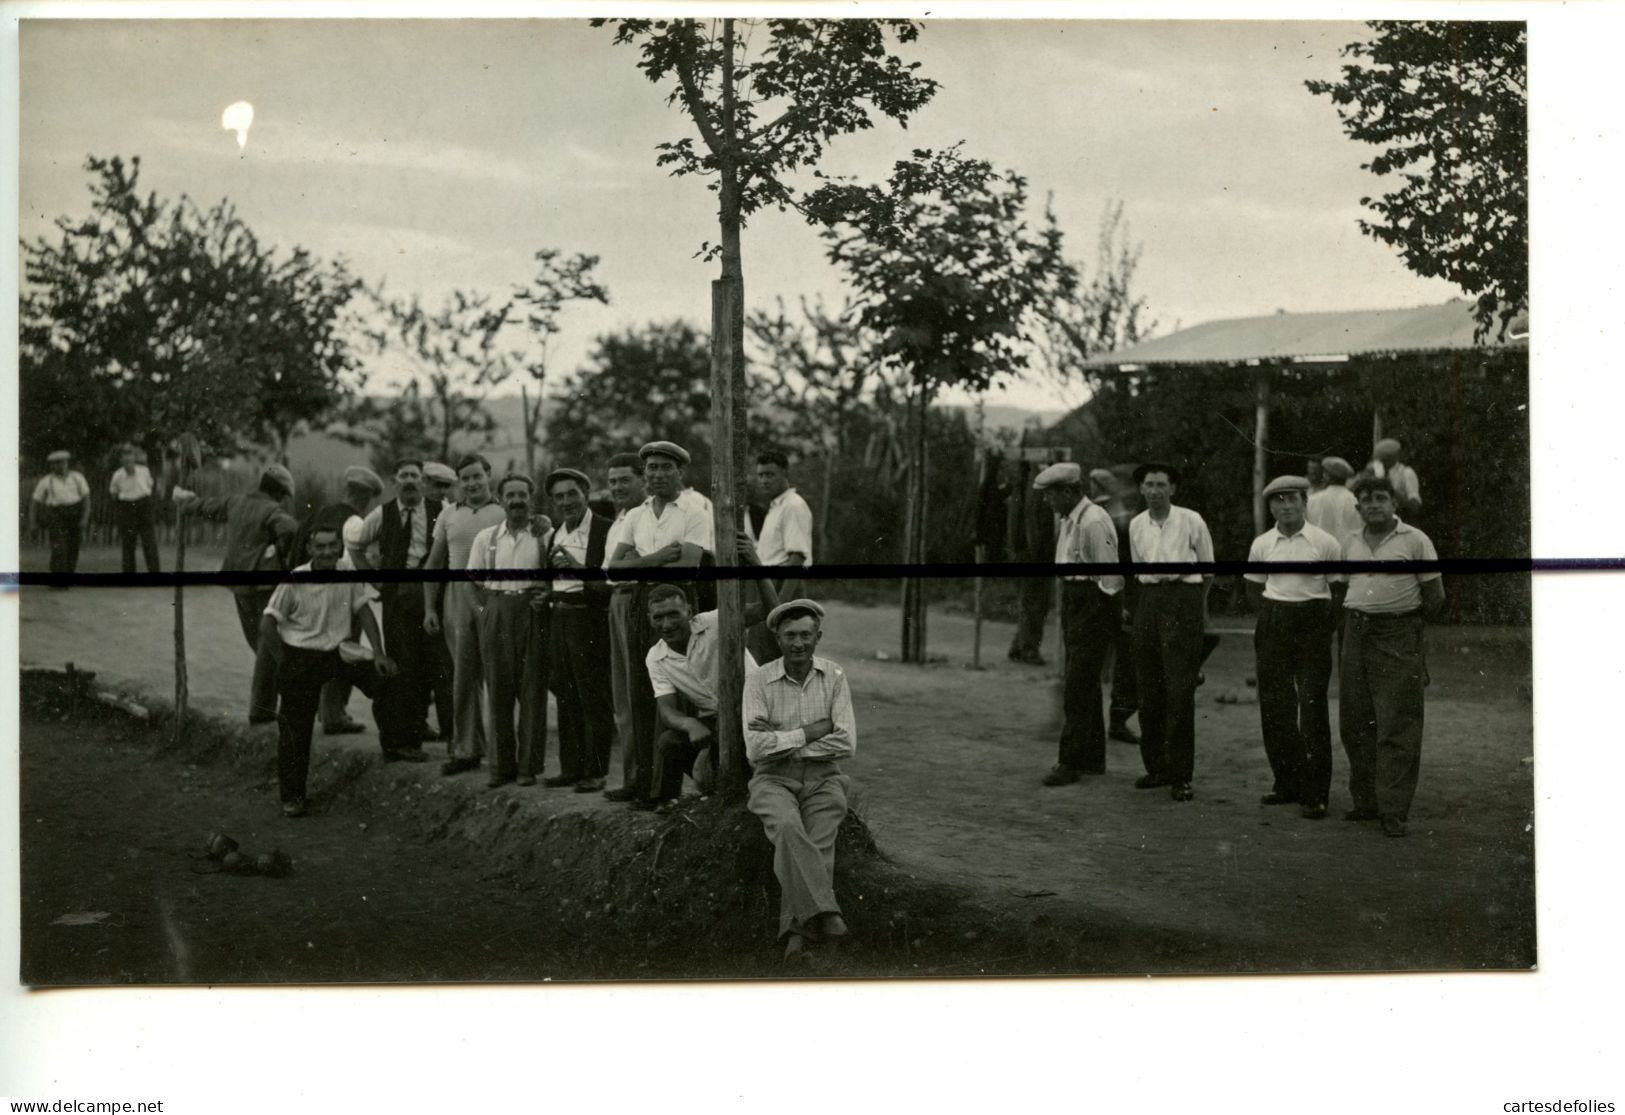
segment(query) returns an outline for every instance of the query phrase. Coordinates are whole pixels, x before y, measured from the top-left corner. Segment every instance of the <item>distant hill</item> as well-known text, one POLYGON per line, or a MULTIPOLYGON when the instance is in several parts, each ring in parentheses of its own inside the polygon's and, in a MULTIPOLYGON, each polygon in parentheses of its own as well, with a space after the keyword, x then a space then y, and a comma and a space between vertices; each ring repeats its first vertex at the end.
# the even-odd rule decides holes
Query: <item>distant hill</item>
MULTIPOLYGON (((289 445, 289 459, 295 466, 321 472, 337 472, 350 465, 367 462, 367 448, 352 445, 328 433, 315 431, 294 436, 289 445)), ((499 427, 490 444, 482 450, 498 472, 507 471, 510 464, 522 467, 525 458, 523 433, 524 427, 521 400, 516 396, 503 395, 487 400, 486 406, 499 427)), ((1065 417, 1065 410, 1041 411, 1005 406, 987 406, 986 420, 989 430, 1007 429, 1017 431, 1034 424, 1046 428, 1065 417)), ((974 419, 969 407, 948 408, 966 412, 967 421, 974 419)))

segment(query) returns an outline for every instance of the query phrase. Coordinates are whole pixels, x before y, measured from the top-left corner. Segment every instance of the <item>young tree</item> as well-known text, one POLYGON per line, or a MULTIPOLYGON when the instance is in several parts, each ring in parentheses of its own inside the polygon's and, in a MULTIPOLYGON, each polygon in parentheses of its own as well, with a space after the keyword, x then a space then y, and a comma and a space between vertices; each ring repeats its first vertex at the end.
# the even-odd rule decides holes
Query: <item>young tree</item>
MULTIPOLYGON (((874 113, 903 123, 932 97, 937 85, 891 53, 888 36, 903 44, 915 40, 919 27, 910 21, 784 19, 753 21, 725 18, 718 20, 594 20, 594 26, 613 24, 615 43, 640 47, 639 67, 652 82, 670 85, 669 102, 678 104, 700 134, 661 145, 657 163, 678 175, 704 175, 717 195, 719 242, 703 248, 706 257, 720 260, 720 278, 713 282, 712 366, 712 428, 716 432, 713 495, 719 566, 736 564, 732 547, 725 544, 741 523, 737 468, 745 458, 745 430, 735 413, 746 410, 744 360, 744 290, 739 238, 747 217, 765 205, 787 206, 796 199, 788 176, 797 169, 815 167, 832 138, 872 127, 874 113)), ((725 580, 719 585, 720 629, 719 723, 722 792, 731 798, 743 795, 745 770, 740 712, 743 681, 743 629, 739 583, 725 580)))
POLYGON ((527 472, 536 475, 535 444, 541 429, 550 341, 561 331, 559 322, 566 305, 573 301, 594 301, 608 305, 608 291, 593 275, 600 257, 581 254, 568 257, 556 249, 543 249, 536 253, 537 273, 528 286, 518 288, 514 295, 516 313, 522 310, 531 343, 525 351, 514 354, 510 363, 522 369, 526 378, 534 383, 535 396, 533 401, 525 379, 520 384, 527 472))
POLYGON ((1381 219, 1359 222, 1363 232, 1398 249, 1407 266, 1420 275, 1445 278, 1476 297, 1477 336, 1482 340, 1498 320, 1500 337, 1528 303, 1527 188, 1528 183, 1526 29, 1521 21, 1370 22, 1371 41, 1347 44, 1341 81, 1306 81, 1311 93, 1330 96, 1349 136, 1385 149, 1364 167, 1380 177, 1398 174, 1404 183, 1379 199, 1361 198, 1381 219))
POLYGON ((1101 386, 1100 375, 1085 365, 1089 359, 1133 345, 1155 333, 1159 323, 1149 316, 1149 304, 1144 295, 1135 293, 1134 283, 1144 245, 1132 239, 1123 215, 1122 202, 1109 203, 1101 217, 1097 237, 1095 266, 1091 272, 1075 260, 1072 266, 1079 277, 1078 284, 1042 309, 1044 335, 1041 350, 1047 372, 1060 383, 1081 382, 1091 394, 1101 386))
MULTIPOLYGON (((1037 232, 1028 226, 1026 181, 1012 172, 999 173, 985 161, 964 159, 956 148, 942 152, 916 151, 912 160, 898 162, 885 186, 831 183, 807 200, 808 211, 824 223, 828 258, 844 267, 857 294, 858 320, 878 337, 876 352, 882 362, 906 374, 913 385, 916 413, 905 562, 918 565, 925 561, 928 413, 932 396, 945 385, 979 392, 1028 366, 1032 337, 1044 309, 1075 291, 1076 274, 1061 252, 1061 233, 1050 214, 1037 232)), ((922 583, 910 578, 904 586, 903 658, 907 661, 925 661, 925 602, 922 583)))

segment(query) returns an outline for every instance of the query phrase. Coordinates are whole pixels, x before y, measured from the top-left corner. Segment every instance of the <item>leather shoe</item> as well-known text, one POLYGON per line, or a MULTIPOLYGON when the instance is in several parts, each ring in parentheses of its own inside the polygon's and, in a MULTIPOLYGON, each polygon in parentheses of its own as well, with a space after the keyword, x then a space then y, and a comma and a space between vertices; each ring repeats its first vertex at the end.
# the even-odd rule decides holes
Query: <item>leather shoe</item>
POLYGON ((1324 820, 1328 811, 1325 803, 1307 803, 1301 806, 1300 814, 1304 819, 1315 820, 1324 820))
POLYGON ((1343 815, 1343 821, 1358 822, 1377 820, 1379 815, 1373 810, 1360 808, 1356 808, 1348 811, 1343 815))
POLYGON ((605 782, 604 778, 586 778, 577 782, 574 787, 574 792, 579 793, 589 793, 598 792, 603 789, 605 782))
POLYGON ((517 785, 524 787, 531 787, 536 785, 537 781, 536 777, 531 774, 522 774, 518 776, 517 785))
POLYGON ((1134 745, 1138 745, 1141 741, 1139 735, 1125 723, 1113 724, 1108 731, 1108 740, 1134 745))
POLYGON ((384 752, 384 759, 385 763, 403 761, 413 763, 419 763, 427 761, 428 756, 418 747, 395 749, 384 752))
POLYGON ((1407 833, 1407 824, 1405 820, 1396 815, 1389 814, 1381 817, 1381 826, 1384 837, 1405 837, 1407 833))
POLYGON ((1069 784, 1078 781, 1081 775, 1076 769, 1057 764, 1041 779, 1041 784, 1048 787, 1054 787, 1069 784))
POLYGON ((441 772, 443 776, 451 776, 477 769, 480 761, 474 758, 453 757, 442 763, 441 772))
POLYGON ((551 788, 555 788, 574 785, 579 779, 573 776, 567 776, 562 774, 548 777, 541 779, 541 784, 546 787, 551 788))
POLYGON ((1298 796, 1275 791, 1271 791, 1261 797, 1261 804, 1268 806, 1295 804, 1300 800, 1298 796))
POLYGON ((365 726, 359 722, 347 718, 346 720, 323 726, 323 733, 328 736, 361 733, 366 730, 365 726))
POLYGON ((645 798, 637 798, 629 803, 630 808, 637 811, 648 812, 654 812, 661 803, 655 799, 645 798))
POLYGON ((1169 785, 1168 781, 1158 776, 1147 774, 1137 778, 1133 786, 1137 789, 1151 789, 1163 787, 1169 785))
POLYGON ((828 912, 819 916, 819 931, 821 936, 827 938, 839 938, 848 935, 849 929, 840 914, 835 912, 828 912))
POLYGON ((297 802, 284 802, 281 807, 282 815, 286 818, 292 819, 306 816, 306 807, 304 802, 299 801, 297 802))
POLYGON ((1194 796, 1193 790, 1191 784, 1187 783, 1178 783, 1171 786, 1170 796, 1172 800, 1179 802, 1184 802, 1192 800, 1194 796))
POLYGON ((604 797, 613 802, 629 802, 637 800, 640 796, 637 790, 626 786, 604 791, 604 797))
POLYGON ((518 779, 516 775, 492 774, 488 779, 485 786, 490 789, 496 789, 514 782, 518 779))
POLYGON ((799 934, 793 933, 787 936, 784 954, 784 960, 786 964, 794 966, 807 966, 811 964, 812 958, 805 945, 805 939, 799 934))

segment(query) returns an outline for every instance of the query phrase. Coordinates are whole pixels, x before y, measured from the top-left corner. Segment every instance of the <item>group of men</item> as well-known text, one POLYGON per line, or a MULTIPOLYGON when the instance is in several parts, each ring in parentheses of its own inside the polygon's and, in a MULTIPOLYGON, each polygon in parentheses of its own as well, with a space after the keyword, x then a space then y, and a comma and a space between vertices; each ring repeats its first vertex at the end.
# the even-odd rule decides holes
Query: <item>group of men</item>
MULTIPOLYGON (((1340 647, 1340 732, 1349 767, 1350 821, 1378 821, 1385 836, 1404 837, 1419 770, 1426 671, 1423 653, 1423 622, 1443 609, 1444 591, 1438 571, 1408 567, 1391 573, 1318 571, 1314 563, 1438 561, 1429 537, 1399 514, 1421 506, 1416 473, 1398 461, 1399 444, 1379 442, 1375 463, 1346 485, 1354 470, 1337 456, 1315 462, 1325 485, 1316 492, 1308 476, 1277 476, 1262 492, 1275 525, 1252 543, 1249 564, 1311 563, 1311 570, 1250 570, 1244 576, 1258 616, 1254 639, 1262 737, 1274 781, 1264 805, 1296 805, 1306 820, 1326 817, 1333 768, 1328 697, 1334 642, 1340 647)), ((1056 764, 1042 782, 1059 787, 1105 771, 1108 731, 1102 706, 1102 674, 1115 646, 1118 676, 1132 674, 1140 720, 1141 789, 1168 788, 1173 801, 1192 801, 1195 758, 1195 695, 1204 654, 1205 599, 1214 559, 1212 537, 1200 514, 1174 502, 1181 479, 1178 468, 1158 461, 1140 465, 1133 474, 1145 506, 1121 531, 1098 499, 1103 478, 1091 473, 1092 499, 1080 466, 1068 462, 1049 465, 1033 481, 1056 516, 1055 562, 1060 570, 1064 674, 1064 721, 1056 764), (1139 596, 1131 608, 1124 605, 1130 584, 1139 596), (1091 565, 1113 565, 1113 571, 1088 572, 1091 565), (1130 578, 1117 570, 1136 566, 1130 578)), ((1112 736, 1124 737, 1114 698, 1112 736)))
MULTIPOLYGON (((521 472, 494 478, 488 460, 470 453, 452 468, 411 458, 396 462, 393 499, 379 503, 384 483, 368 468, 348 469, 343 497, 297 524, 284 508, 294 485, 285 467, 268 465, 255 492, 208 500, 178 488, 173 497, 186 512, 227 522, 227 570, 289 569, 280 583, 234 586, 245 636, 257 654, 249 720, 278 722, 281 808, 288 818, 305 814, 311 742, 318 714, 329 734, 348 729, 342 708, 352 687, 371 698, 385 762, 424 762, 424 741, 445 738, 445 777, 486 768, 488 788, 540 785, 598 794, 642 811, 671 812, 689 775, 708 790, 717 772, 719 613, 698 608, 699 586, 683 577, 716 557, 712 505, 686 482, 687 450, 659 440, 608 459, 604 479, 615 514, 612 520, 591 509, 592 477, 573 467, 554 468, 537 485, 521 472), (557 704, 558 770, 545 777, 549 690, 557 704), (322 578, 334 569, 379 570, 376 583, 322 578), (621 752, 621 785, 606 788, 616 742, 621 752), (457 570, 462 576, 411 577, 424 571, 457 570), (429 703, 436 704, 440 732, 428 728, 429 703), (671 578, 639 577, 646 570, 671 570, 671 578)), ((744 621, 766 633, 773 647, 763 668, 747 651, 746 751, 753 770, 749 800, 773 844, 782 897, 781 932, 789 959, 805 956, 807 943, 846 934, 833 891, 834 839, 846 811, 846 778, 837 765, 857 743, 851 699, 841 667, 815 654, 825 610, 811 599, 779 599, 787 581, 760 578, 748 584, 744 621)), ((757 484, 766 512, 730 539, 742 563, 778 565, 792 578, 812 561, 811 512, 788 482, 788 459, 768 450, 757 461, 757 484)))
MULTIPOLYGON (((91 514, 90 486, 83 473, 73 467, 72 454, 67 450, 55 450, 47 456, 48 473, 36 483, 29 502, 29 529, 44 529, 48 537, 51 573, 71 574, 76 571, 80 548, 91 514)), ((108 493, 113 503, 115 523, 120 538, 123 573, 134 573, 136 549, 139 544, 149 573, 161 571, 154 517, 154 481, 142 450, 128 443, 120 448, 120 466, 109 478, 108 493)), ((65 591, 67 584, 54 584, 51 588, 65 591)))

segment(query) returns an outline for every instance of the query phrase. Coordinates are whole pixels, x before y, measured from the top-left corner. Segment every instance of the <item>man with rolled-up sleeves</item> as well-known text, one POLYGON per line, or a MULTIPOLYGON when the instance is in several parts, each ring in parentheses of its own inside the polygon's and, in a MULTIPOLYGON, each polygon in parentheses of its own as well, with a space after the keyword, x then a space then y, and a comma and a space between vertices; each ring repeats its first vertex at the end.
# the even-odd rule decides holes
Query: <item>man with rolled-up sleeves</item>
POLYGON ((792 963, 805 959, 808 941, 840 939, 849 933, 833 889, 836 836, 848 810, 849 780, 837 763, 855 754, 857 732, 847 678, 839 664, 816 655, 825 609, 804 597, 777 605, 765 621, 779 643, 782 657, 747 676, 743 702, 746 753, 754 772, 749 784, 749 809, 762 820, 766 835, 774 850, 774 869, 781 891, 779 935, 785 942, 785 960, 792 963))
MULTIPOLYGON (((1336 601, 1342 587, 1339 575, 1320 572, 1272 572, 1246 572, 1247 592, 1258 616, 1255 631, 1256 676, 1264 748, 1273 776, 1272 789, 1261 798, 1264 805, 1299 804, 1302 817, 1318 821, 1326 816, 1332 769, 1328 695, 1336 601)), ((1310 485, 1307 477, 1282 476, 1272 479, 1262 493, 1277 525, 1252 542, 1248 563, 1335 562, 1342 558, 1342 545, 1328 533, 1305 520, 1310 485)))

